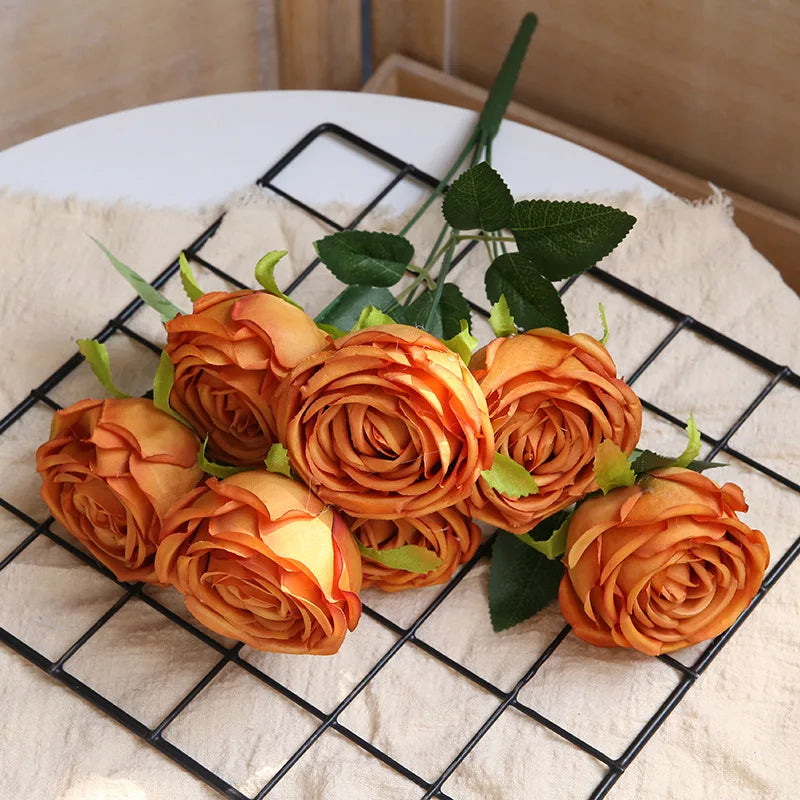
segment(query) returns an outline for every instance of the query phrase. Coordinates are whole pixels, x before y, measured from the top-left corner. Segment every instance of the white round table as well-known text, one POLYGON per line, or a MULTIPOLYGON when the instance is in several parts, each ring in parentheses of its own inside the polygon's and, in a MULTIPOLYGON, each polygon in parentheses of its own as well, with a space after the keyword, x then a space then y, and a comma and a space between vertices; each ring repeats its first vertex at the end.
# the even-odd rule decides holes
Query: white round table
MULTIPOLYGON (((92 120, 45 135, 0 153, 0 186, 15 192, 35 192, 57 197, 78 196, 89 200, 112 201, 123 199, 159 207, 172 206, 194 209, 219 204, 232 192, 252 183, 277 159, 320 123, 334 122, 435 177, 443 175, 477 119, 475 112, 411 99, 350 93, 306 92, 262 92, 202 97, 135 109, 92 120)), ((626 168, 574 144, 512 122, 504 122, 493 148, 493 162, 516 196, 585 195, 600 191, 621 192, 635 190, 647 199, 662 196, 664 190, 626 168)), ((298 163, 282 186, 297 196, 346 202, 373 180, 372 166, 354 158, 346 183, 298 163)), ((210 797, 212 793, 139 741, 117 745, 128 748, 134 758, 170 773, 171 786, 186 780, 186 797, 210 797)), ((59 751, 55 758, 60 770, 69 771, 73 752, 86 746, 50 730, 46 736, 59 751)), ((104 756, 99 741, 96 775, 109 771, 120 776, 120 796, 146 800, 150 797, 125 784, 125 774, 104 756)), ((314 143, 322 159, 347 159, 347 147, 324 136, 314 143)), ((96 722, 101 739, 122 740, 123 732, 100 713, 96 722)), ((56 698, 66 690, 31 669, 26 678, 56 698)), ((520 759, 535 759, 535 754, 521 752, 520 759)), ((669 746, 680 752, 680 742, 670 740, 669 746)), ((68 794, 60 800, 78 800, 78 795, 68 794)), ((86 776, 85 786, 91 788, 91 776, 86 776)), ((411 203, 418 195, 405 197, 411 203)))
MULTIPOLYGON (((254 181, 270 164, 319 123, 334 122, 437 177, 444 173, 471 129, 477 116, 471 111, 420 100, 356 93, 292 91, 239 93, 180 100, 120 112, 55 131, 0 153, 0 186, 61 196, 73 195, 107 201, 125 199, 162 206, 195 207, 220 202, 234 190, 254 181)), ((603 190, 639 189, 649 196, 661 191, 656 185, 619 164, 569 142, 513 122, 504 122, 494 145, 494 164, 509 182, 514 195, 551 193, 574 194, 603 190)), ((318 174, 297 175, 298 180, 316 191, 338 190, 340 200, 348 201, 348 186, 320 187, 318 174)), ((360 177, 357 171, 351 178, 357 186, 360 177)))

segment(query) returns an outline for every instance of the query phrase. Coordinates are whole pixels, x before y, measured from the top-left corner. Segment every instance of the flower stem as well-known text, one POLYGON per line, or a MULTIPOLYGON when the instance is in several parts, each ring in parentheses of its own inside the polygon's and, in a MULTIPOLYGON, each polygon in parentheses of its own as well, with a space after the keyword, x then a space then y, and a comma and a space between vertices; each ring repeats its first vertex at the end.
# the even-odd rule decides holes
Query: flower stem
POLYGON ((412 302, 414 292, 424 280, 429 290, 435 290, 436 284, 431 277, 430 273, 432 268, 436 263, 441 255, 447 248, 452 237, 449 237, 444 246, 439 249, 441 243, 450 228, 446 222, 442 228, 437 238, 425 263, 412 283, 397 296, 397 302, 407 306, 412 302))
POLYGON ((477 128, 470 136, 464 148, 458 156, 448 172, 440 182, 434 189, 430 195, 400 231, 399 235, 405 235, 408 231, 426 211, 432 203, 444 190, 461 165, 471 152, 480 142, 482 135, 477 128))
POLYGON ((489 234, 482 233, 480 234, 459 234, 454 237, 456 241, 469 240, 492 242, 511 242, 515 241, 514 236, 493 236, 489 234))

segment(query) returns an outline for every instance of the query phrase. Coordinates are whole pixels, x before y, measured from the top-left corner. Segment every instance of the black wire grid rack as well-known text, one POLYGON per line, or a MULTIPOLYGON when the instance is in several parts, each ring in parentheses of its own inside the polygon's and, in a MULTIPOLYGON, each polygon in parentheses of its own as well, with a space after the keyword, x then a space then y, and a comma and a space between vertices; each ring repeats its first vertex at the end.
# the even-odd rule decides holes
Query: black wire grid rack
MULTIPOLYGON (((56 680, 85 699, 224 796, 244 800, 248 796, 162 736, 165 730, 229 663, 239 667, 300 707, 317 721, 317 727, 254 796, 256 800, 269 795, 287 773, 326 730, 333 730, 419 787, 421 798, 449 799, 442 786, 507 709, 513 708, 598 761, 605 775, 590 793, 591 800, 604 797, 755 607, 800 553, 800 538, 796 539, 772 568, 750 606, 729 630, 708 644, 694 662, 688 665, 666 654, 659 660, 676 673, 677 683, 654 714, 635 735, 620 757, 611 757, 519 699, 520 691, 532 680, 570 632, 565 625, 510 691, 500 688, 423 640, 418 634, 419 629, 491 547, 491 539, 484 544, 472 560, 450 581, 409 627, 402 626, 366 605, 363 613, 399 637, 330 713, 322 710, 240 656, 241 644, 226 646, 188 622, 142 591, 142 584, 117 583, 112 574, 51 529, 52 516, 41 523, 0 496, 0 505, 31 529, 24 539, 0 562, 1 571, 40 537, 48 538, 120 586, 124 594, 55 661, 1 627, 0 640, 56 680), (475 731, 464 731, 464 746, 434 781, 425 778, 343 724, 340 715, 405 644, 418 648, 495 698, 496 708, 475 731), (219 657, 215 664, 157 725, 150 727, 67 671, 67 662, 133 598, 137 598, 212 649, 219 657)), ((436 187, 437 179, 337 125, 326 123, 312 130, 257 181, 334 230, 353 229, 402 181, 410 180, 423 187, 436 187), (345 227, 273 184, 278 175, 320 137, 333 137, 364 157, 375 160, 394 171, 394 176, 345 227)), ((770 379, 720 439, 702 435, 710 449, 704 456, 710 460, 722 452, 799 494, 798 483, 729 446, 730 438, 778 385, 800 386, 800 378, 795 373, 597 267, 589 272, 598 280, 672 321, 673 327, 627 380, 633 384, 682 330, 687 329, 766 372, 770 379)), ((53 410, 61 407, 49 395, 84 359, 76 353, 31 393, 0 422, 0 435, 11 429, 30 409, 43 404, 53 410)), ((130 328, 127 323, 142 304, 137 298, 106 324, 96 337, 102 341, 120 333, 159 353, 160 348, 130 328)), ((202 249, 223 222, 221 217, 184 249, 188 257, 237 287, 245 288, 242 283, 202 257, 202 249)), ((684 422, 652 403, 643 401, 645 408, 681 429, 684 422)), ((160 288, 179 270, 176 258, 152 283, 160 288)), ((296 289, 318 265, 315 259, 295 280, 288 291, 296 289)), ((473 312, 488 317, 486 310, 472 303, 473 312)), ((573 278, 560 288, 563 294, 575 283, 573 278)), ((458 256, 463 259, 469 245, 458 256)))

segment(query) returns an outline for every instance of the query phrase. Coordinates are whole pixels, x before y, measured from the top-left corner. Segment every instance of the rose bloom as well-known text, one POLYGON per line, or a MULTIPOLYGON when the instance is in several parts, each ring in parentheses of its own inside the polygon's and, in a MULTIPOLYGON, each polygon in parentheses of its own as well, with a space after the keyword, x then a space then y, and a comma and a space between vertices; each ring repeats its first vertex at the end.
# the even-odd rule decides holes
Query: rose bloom
POLYGON ((593 472, 593 461, 597 447, 605 438, 614 441, 626 455, 632 452, 641 434, 641 403, 631 389, 617 377, 615 364, 604 346, 587 334, 567 335, 553 329, 543 328, 506 338, 498 338, 474 354, 470 367, 486 397, 498 451, 523 465, 536 480, 539 492, 517 499, 509 498, 488 486, 484 479, 479 480, 470 498, 460 508, 471 516, 513 533, 524 534, 545 518, 566 507, 597 488, 593 472))
POLYGON ((177 316, 166 324, 167 342, 165 349, 175 367, 175 378, 170 397, 171 406, 191 424, 201 438, 208 436, 208 456, 239 466, 261 465, 276 437, 271 397, 277 385, 301 359, 327 346, 331 340, 303 311, 280 298, 261 291, 244 290, 236 292, 211 292, 195 301, 193 314, 177 316))
POLYGON ((740 521, 735 513, 748 510, 741 488, 729 482, 720 487, 703 475, 679 467, 656 470, 633 486, 613 490, 606 496, 596 496, 579 505, 569 525, 565 557, 566 571, 560 586, 559 601, 562 612, 579 637, 595 645, 633 648, 652 655, 673 651, 714 637, 728 628, 751 601, 761 585, 770 554, 763 534, 740 521))
POLYGON ((360 616, 361 559, 355 542, 342 519, 299 483, 279 475, 260 470, 239 473, 220 481, 212 478, 174 507, 164 523, 156 561, 158 579, 179 589, 191 614, 210 629, 261 650, 303 654, 333 654, 339 650, 347 630, 354 630, 360 616))
POLYGON ((175 501, 195 487, 204 475, 197 462, 199 442, 190 430, 171 416, 159 410, 147 399, 84 400, 54 414, 49 441, 40 446, 36 453, 37 469, 43 480, 41 493, 53 516, 121 581, 155 581, 154 558, 163 516, 175 501))
POLYGON ((335 341, 332 348, 305 359, 291 374, 276 393, 275 414, 281 441, 286 445, 294 471, 324 500, 353 517, 379 519, 429 515, 468 497, 480 472, 493 464, 494 442, 484 397, 462 359, 432 335, 412 327, 394 324, 377 326, 354 332, 335 341))
POLYGON ((387 592, 394 592, 447 582, 460 564, 464 563, 472 557, 480 544, 482 536, 480 529, 473 521, 452 507, 417 518, 400 518, 393 520, 349 519, 350 529, 363 545, 378 550, 392 549, 408 545, 414 545, 428 549, 444 562, 438 567, 426 573, 417 573, 388 567, 362 556, 364 588, 375 586, 387 592))

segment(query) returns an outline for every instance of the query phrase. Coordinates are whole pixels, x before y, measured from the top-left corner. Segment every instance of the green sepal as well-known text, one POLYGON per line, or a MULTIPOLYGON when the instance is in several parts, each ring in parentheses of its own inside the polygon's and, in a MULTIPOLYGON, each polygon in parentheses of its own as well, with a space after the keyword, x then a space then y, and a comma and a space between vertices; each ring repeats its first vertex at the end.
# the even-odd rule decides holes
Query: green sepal
POLYGON ((688 440, 687 445, 683 453, 679 457, 664 456, 649 450, 636 450, 632 455, 632 468, 638 476, 660 468, 679 467, 699 472, 709 469, 727 466, 723 463, 696 459, 701 449, 701 435, 692 415, 687 422, 686 429, 688 440))
POLYGON ((198 464, 204 472, 220 479, 224 479, 238 473, 245 471, 250 468, 245 468, 223 465, 208 460, 206 456, 206 450, 208 442, 207 435, 202 444, 198 454, 198 464))
POLYGON ((347 287, 314 318, 318 325, 322 323, 346 332, 355 325, 361 313, 366 306, 373 306, 385 312, 391 311, 399 323, 403 321, 401 315, 404 310, 397 303, 395 298, 388 289, 381 287, 355 285, 347 287))
POLYGON ((442 205, 443 216, 454 230, 472 230, 495 231, 504 228, 509 220, 514 204, 513 196, 499 173, 484 161, 469 168, 451 185, 444 197, 442 205))
POLYGON ((444 341, 445 345, 451 350, 461 356, 466 365, 469 365, 472 354, 477 347, 479 341, 470 332, 468 323, 464 320, 460 321, 461 330, 457 335, 444 341))
POLYGON ((179 256, 179 263, 181 282, 184 290, 189 300, 193 303, 205 294, 197 283, 189 263, 184 253, 182 251, 179 256))
POLYGON ((510 310, 517 324, 526 330, 544 327, 554 328, 565 333, 569 332, 567 317, 562 301, 551 281, 541 275, 536 266, 521 253, 510 252, 498 256, 487 269, 484 277, 487 296, 492 303, 498 302, 501 295, 505 295, 510 310))
POLYGON ((258 262, 255 267, 255 276, 256 280, 263 288, 268 293, 280 298, 298 308, 303 308, 279 289, 274 277, 274 271, 276 266, 281 259, 289 253, 283 249, 282 251, 277 250, 266 253, 258 262))
POLYGON ((185 424, 189 425, 181 416, 171 408, 169 400, 174 381, 175 372, 173 363, 165 350, 162 350, 160 357, 159 364, 154 377, 153 384, 153 400, 155 407, 164 412, 169 414, 185 424))
POLYGON ((609 337, 609 328, 606 315, 605 309, 603 303, 598 303, 599 311, 603 332, 603 337, 598 341, 604 346, 606 345, 609 337))
POLYGON ((511 499, 516 499, 538 493, 538 486, 535 480, 525 467, 506 455, 496 451, 492 466, 489 470, 482 471, 481 476, 486 482, 489 487, 511 499))
POLYGON ((507 629, 533 616, 552 602, 558 596, 558 588, 564 573, 564 567, 560 560, 551 560, 519 539, 519 537, 500 530, 493 547, 488 586, 489 608, 493 629, 497 632, 507 629))
POLYGON ((379 325, 384 325, 395 324, 395 320, 384 312, 374 306, 368 306, 363 309, 351 331, 352 332, 379 325))
POLYGON ((507 301, 505 295, 501 294, 498 300, 491 307, 489 318, 490 325, 496 337, 507 337, 516 334, 518 330, 507 301))
POLYGON ((387 567, 414 573, 426 573, 441 566, 444 562, 436 554, 426 548, 415 545, 406 545, 396 548, 380 550, 365 546, 354 536, 360 552, 363 557, 387 567))
POLYGON ((674 462, 674 466, 685 468, 696 459, 700 452, 701 448, 701 434, 692 415, 690 415, 685 428, 688 439, 687 446, 681 455, 674 462))
POLYGON ((606 438, 598 446, 595 454, 593 468, 595 479, 604 495, 615 488, 631 486, 635 483, 636 475, 628 458, 615 442, 606 438))
POLYGON ((562 511, 551 516, 542 521, 529 533, 518 535, 519 539, 532 548, 551 560, 559 558, 563 555, 566 549, 567 536, 570 522, 574 512, 566 512, 562 511))
POLYGON ((111 375, 109 354, 105 345, 94 339, 78 339, 77 343, 79 350, 86 360, 99 383, 114 398, 126 398, 130 396, 117 388, 111 375))
POLYGON ((346 332, 333 325, 329 325, 324 323, 317 322, 316 325, 319 329, 328 334, 335 340, 344 336, 346 332))
POLYGON ((284 475, 291 478, 292 476, 291 468, 288 457, 288 450, 280 443, 274 443, 269 450, 265 461, 265 465, 268 471, 284 475))
POLYGON ((391 233, 355 230, 336 232, 313 243, 320 260, 342 282, 351 285, 364 285, 376 287, 386 287, 396 284, 402 277, 413 258, 414 250, 413 246, 405 237, 391 233))
POLYGON ((159 313, 164 324, 182 313, 179 308, 170 301, 142 277, 132 269, 118 260, 98 239, 89 236, 105 254, 114 267, 134 289, 144 302, 159 313))

